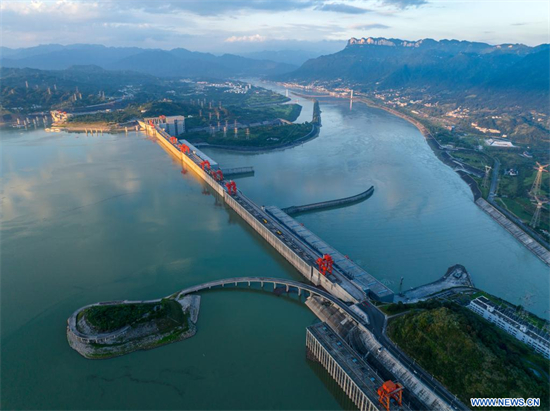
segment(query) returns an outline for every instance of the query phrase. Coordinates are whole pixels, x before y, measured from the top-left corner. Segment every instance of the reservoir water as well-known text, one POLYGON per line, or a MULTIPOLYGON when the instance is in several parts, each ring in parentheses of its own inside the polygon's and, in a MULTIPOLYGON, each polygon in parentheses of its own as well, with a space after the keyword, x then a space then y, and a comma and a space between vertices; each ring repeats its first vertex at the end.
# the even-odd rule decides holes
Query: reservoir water
MULTIPOLYGON (((65 336, 66 318, 78 307, 96 301, 157 298, 203 281, 232 276, 260 275, 301 279, 298 274, 233 213, 227 210, 191 172, 187 172, 156 143, 140 133, 95 136, 37 131, 2 133, 1 300, 1 381, 3 409, 342 409, 350 406, 322 371, 305 359, 305 327, 316 319, 296 298, 278 297, 273 294, 238 290, 204 293, 196 337, 158 349, 104 361, 87 361, 69 348, 65 336)), ((240 154, 211 149, 204 150, 225 167, 254 165, 256 176, 236 180, 238 187, 260 204, 284 207, 357 194, 374 184, 376 193, 368 200, 352 207, 298 216, 298 220, 396 290, 401 276, 406 289, 436 279, 455 263, 465 264, 477 286, 516 303, 529 294, 530 310, 547 317, 549 281, 548 268, 473 204, 468 186, 452 171, 437 160, 415 127, 385 112, 356 103, 351 111, 347 102, 332 100, 321 102, 323 127, 319 138, 288 150, 259 154, 240 154)), ((311 119, 311 102, 298 100, 304 107, 301 119, 311 119)))

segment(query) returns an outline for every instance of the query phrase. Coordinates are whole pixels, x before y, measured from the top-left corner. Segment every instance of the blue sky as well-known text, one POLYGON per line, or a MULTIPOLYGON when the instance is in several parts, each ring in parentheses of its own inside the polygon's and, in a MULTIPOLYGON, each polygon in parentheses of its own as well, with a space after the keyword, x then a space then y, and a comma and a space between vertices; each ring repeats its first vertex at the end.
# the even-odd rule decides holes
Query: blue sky
POLYGON ((480 0, 474 1, 428 0, 178 0, 41 0, 4 0, 0 3, 3 47, 27 47, 40 44, 57 43, 63 44, 90 43, 114 46, 128 46, 168 48, 182 47, 198 51, 243 53, 263 50, 306 49, 330 52, 340 49, 349 37, 389 37, 413 40, 425 38, 479 41, 495 44, 506 43, 520 43, 535 45, 549 42, 550 1, 522 1, 480 0))

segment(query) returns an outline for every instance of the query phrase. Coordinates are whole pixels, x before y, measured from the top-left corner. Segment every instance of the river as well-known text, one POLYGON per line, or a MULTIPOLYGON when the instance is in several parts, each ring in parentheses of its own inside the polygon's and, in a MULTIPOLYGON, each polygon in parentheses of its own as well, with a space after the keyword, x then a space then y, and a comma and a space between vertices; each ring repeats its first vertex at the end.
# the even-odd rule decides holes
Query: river
MULTIPOLYGON (((301 279, 294 269, 279 256, 233 213, 228 211, 192 173, 187 173, 155 142, 140 133, 96 136, 38 131, 8 131, 2 133, 1 300, 2 407, 6 409, 338 409, 350 407, 339 391, 316 366, 305 359, 305 327, 317 320, 296 298, 278 297, 268 293, 233 290, 204 293, 196 336, 183 342, 106 361, 86 361, 68 346, 65 335, 66 319, 78 307, 96 301, 157 298, 198 283, 224 277, 254 275, 301 279)), ((255 177, 236 179, 238 187, 258 203, 283 207, 357 194, 374 184, 376 193, 368 200, 352 207, 298 216, 298 220, 396 290, 402 275, 405 289, 439 278, 452 264, 464 264, 479 287, 516 303, 527 294, 532 295, 530 309, 543 316, 549 299, 548 268, 473 204, 469 188, 454 172, 439 162, 414 126, 383 111, 356 104, 351 111, 346 101, 331 100, 321 103, 323 128, 318 138, 292 149, 260 154, 242 154, 213 149, 204 150, 224 166, 255 166, 255 177)), ((312 103, 298 99, 304 107, 300 120, 311 118, 312 103)))

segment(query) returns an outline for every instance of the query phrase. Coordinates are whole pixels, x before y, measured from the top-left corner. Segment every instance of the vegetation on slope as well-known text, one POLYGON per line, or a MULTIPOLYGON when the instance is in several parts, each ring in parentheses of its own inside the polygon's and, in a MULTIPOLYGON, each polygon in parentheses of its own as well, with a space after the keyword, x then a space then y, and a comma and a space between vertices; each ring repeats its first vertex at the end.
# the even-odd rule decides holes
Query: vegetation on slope
POLYGON ((466 404, 470 403, 469 399, 476 397, 534 397, 541 398, 541 409, 549 409, 548 361, 533 353, 530 348, 468 310, 455 304, 435 304, 436 308, 412 312, 396 318, 390 322, 388 329, 389 337, 402 349, 462 400, 466 404))
POLYGON ((90 307, 85 312, 86 320, 100 332, 110 332, 119 329, 128 325, 135 325, 141 322, 148 321, 166 319, 173 320, 174 324, 181 325, 185 325, 186 319, 180 304, 173 300, 163 300, 159 303, 129 304, 97 306, 90 307))

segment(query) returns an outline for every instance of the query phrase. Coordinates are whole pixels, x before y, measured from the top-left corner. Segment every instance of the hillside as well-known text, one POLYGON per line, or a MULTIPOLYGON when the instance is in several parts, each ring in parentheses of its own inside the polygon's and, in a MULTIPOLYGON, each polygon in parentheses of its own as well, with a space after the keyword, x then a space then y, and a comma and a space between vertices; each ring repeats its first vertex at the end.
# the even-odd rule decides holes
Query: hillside
POLYGON ((439 95, 444 99, 464 100, 471 95, 476 95, 477 101, 485 101, 494 106, 510 106, 521 104, 526 108, 548 111, 550 61, 548 45, 533 47, 517 44, 509 44, 494 46, 488 44, 451 40, 438 41, 427 39, 412 42, 401 40, 377 38, 358 39, 352 38, 344 49, 339 52, 307 61, 297 70, 273 78, 280 81, 323 84, 335 87, 350 86, 363 91, 385 91, 399 89, 413 90, 439 95))
POLYGON ((540 397, 542 409, 549 409, 548 362, 535 354, 525 345, 519 342, 465 308, 453 305, 437 307, 422 311, 413 312, 397 318, 390 322, 388 333, 391 339, 428 371, 461 399, 465 404, 469 404, 469 399, 479 397, 540 397))

